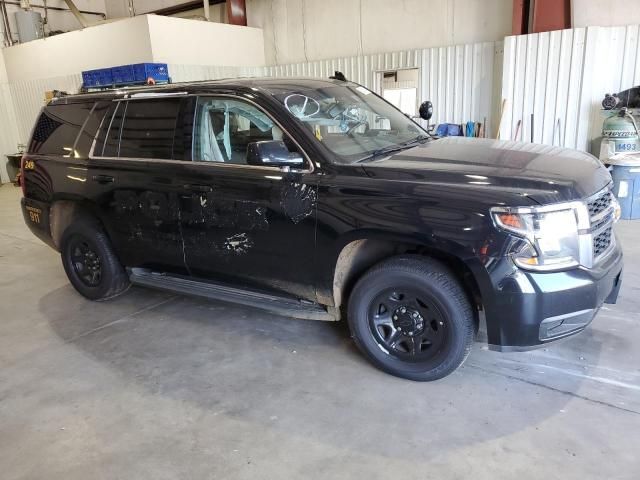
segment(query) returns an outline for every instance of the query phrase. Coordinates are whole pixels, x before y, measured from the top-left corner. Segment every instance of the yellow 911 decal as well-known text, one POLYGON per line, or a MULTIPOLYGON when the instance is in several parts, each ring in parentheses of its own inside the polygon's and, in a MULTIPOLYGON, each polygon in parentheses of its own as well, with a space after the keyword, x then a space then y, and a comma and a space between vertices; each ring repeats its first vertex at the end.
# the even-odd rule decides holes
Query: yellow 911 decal
POLYGON ((34 207, 28 206, 25 207, 29 215, 30 219, 33 223, 40 224, 41 222, 41 218, 42 210, 34 207))

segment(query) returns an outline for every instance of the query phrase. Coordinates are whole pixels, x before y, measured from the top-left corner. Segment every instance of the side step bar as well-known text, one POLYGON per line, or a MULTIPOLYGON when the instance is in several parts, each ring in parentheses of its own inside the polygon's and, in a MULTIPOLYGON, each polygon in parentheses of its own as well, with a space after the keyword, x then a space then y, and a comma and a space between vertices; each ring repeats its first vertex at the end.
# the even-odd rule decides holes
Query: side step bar
POLYGON ((292 298, 265 293, 254 290, 245 290, 218 283, 207 281, 200 281, 169 274, 154 272, 144 269, 134 268, 129 270, 130 280, 133 284, 146 287, 188 295, 250 306, 270 311, 274 313, 297 318, 316 320, 336 321, 320 304, 308 303, 292 298))

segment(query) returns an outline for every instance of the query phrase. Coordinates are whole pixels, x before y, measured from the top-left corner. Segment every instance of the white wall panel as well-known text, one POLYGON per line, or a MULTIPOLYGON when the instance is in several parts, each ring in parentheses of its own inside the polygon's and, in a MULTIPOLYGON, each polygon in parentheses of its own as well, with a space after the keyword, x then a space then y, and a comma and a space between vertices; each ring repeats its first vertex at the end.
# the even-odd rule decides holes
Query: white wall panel
POLYGON ((19 143, 26 143, 38 114, 45 101, 45 92, 56 89, 70 92, 74 92, 78 91, 82 83, 82 78, 80 74, 66 76, 46 79, 41 79, 14 83, 10 85, 10 89, 16 114, 16 124, 19 143))
POLYGON ((534 131, 534 142, 567 147, 588 151, 591 147, 591 140, 599 135, 603 118, 600 103, 605 93, 615 93, 640 84, 640 26, 633 25, 624 27, 590 27, 528 35, 507 37, 505 41, 505 51, 502 86, 502 98, 507 100, 500 133, 501 138, 514 140, 519 121, 521 125, 517 140, 530 141, 532 124, 534 131), (535 117, 531 123, 531 113, 535 117))
POLYGON ((5 155, 11 153, 17 152, 17 138, 16 117, 10 91, 8 84, 0 84, 0 156, 0 183, 4 183, 10 181, 5 167, 6 159, 5 155))
MULTIPOLYGON (((354 57, 388 51, 404 51, 424 48, 498 41, 511 32, 513 0, 325 0, 318 2, 307 0, 247 0, 248 25, 264 29, 267 64, 288 64, 331 58, 354 57)), ((136 4, 151 3, 151 0, 136 0, 136 4)))

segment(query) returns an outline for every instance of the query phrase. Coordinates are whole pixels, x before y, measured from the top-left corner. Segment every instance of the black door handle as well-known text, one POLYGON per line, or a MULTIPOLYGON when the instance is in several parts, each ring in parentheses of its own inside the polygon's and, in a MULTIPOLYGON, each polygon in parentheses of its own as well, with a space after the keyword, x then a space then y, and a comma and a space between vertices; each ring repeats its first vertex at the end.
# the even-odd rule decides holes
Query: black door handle
POLYGON ((212 186, 206 185, 191 184, 188 184, 184 185, 184 188, 188 190, 200 192, 212 192, 213 190, 212 186))
POLYGON ((95 175, 91 178, 95 181, 101 184, 105 184, 112 183, 115 181, 114 177, 109 175, 95 175))

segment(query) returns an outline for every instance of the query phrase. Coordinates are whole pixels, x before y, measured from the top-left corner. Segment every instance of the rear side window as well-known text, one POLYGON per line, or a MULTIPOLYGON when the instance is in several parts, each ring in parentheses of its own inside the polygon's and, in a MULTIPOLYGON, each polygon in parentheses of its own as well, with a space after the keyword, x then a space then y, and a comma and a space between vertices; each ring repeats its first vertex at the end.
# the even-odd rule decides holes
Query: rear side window
POLYGON ((82 131, 76 141, 75 152, 76 157, 87 158, 90 152, 94 139, 107 111, 113 102, 101 101, 96 103, 84 124, 82 131))
POLYGON ((35 125, 29 148, 29 153, 72 156, 75 143, 79 133, 94 104, 86 103, 51 105, 44 107, 35 125))
POLYGON ((183 144, 176 145, 176 134, 180 116, 181 104, 181 98, 167 98, 165 99, 135 100, 114 102, 106 116, 96 142, 94 156, 128 158, 173 159, 175 151, 177 160, 185 157, 183 144))
POLYGON ((102 156, 109 157, 119 157, 119 146, 122 123, 126 107, 126 102, 115 102, 115 110, 112 116, 108 118, 106 139, 104 141, 102 156))

